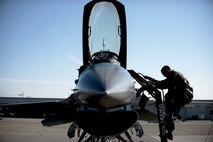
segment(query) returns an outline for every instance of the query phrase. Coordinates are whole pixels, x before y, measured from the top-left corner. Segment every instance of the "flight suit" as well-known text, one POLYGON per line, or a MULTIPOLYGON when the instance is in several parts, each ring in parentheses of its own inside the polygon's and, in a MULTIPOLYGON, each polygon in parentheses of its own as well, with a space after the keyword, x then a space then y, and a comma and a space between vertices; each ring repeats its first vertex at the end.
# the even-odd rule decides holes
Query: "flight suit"
POLYGON ((165 104, 166 108, 165 109, 167 117, 166 118, 167 129, 170 133, 171 132, 173 131, 175 127, 174 126, 174 122, 173 117, 179 115, 179 112, 182 106, 184 106, 183 100, 185 87, 185 83, 184 81, 185 79, 182 74, 176 71, 172 70, 169 74, 165 80, 159 81, 158 81, 154 84, 156 88, 161 89, 168 89, 168 91, 165 96, 165 104))

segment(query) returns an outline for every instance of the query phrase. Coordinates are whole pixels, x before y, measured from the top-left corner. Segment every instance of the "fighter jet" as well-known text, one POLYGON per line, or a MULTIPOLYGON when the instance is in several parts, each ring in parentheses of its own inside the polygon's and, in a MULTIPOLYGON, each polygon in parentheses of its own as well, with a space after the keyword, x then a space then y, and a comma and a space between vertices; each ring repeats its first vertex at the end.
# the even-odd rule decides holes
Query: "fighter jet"
POLYGON ((135 131, 142 132, 142 127, 136 122, 139 118, 138 111, 136 111, 133 104, 140 96, 142 106, 144 106, 148 100, 147 97, 141 97, 141 92, 146 90, 156 98, 156 102, 158 115, 161 141, 163 142, 167 142, 167 139, 165 135, 164 110, 159 91, 156 89, 151 87, 145 79, 134 71, 126 69, 127 51, 127 36, 125 8, 123 4, 115 0, 92 0, 84 6, 83 23, 83 65, 78 69, 79 75, 75 81, 76 85, 74 92, 71 96, 64 100, 51 102, 23 103, 19 104, 11 104, 2 106, 1 113, 7 116, 10 114, 21 117, 44 117, 42 124, 46 126, 54 125, 69 122, 73 122, 68 132, 68 135, 71 139, 74 135, 75 128, 79 128, 84 131, 78 141, 83 141, 83 138, 86 134, 91 135, 87 141, 106 141, 113 138, 117 138, 118 140, 125 141, 121 136, 122 133, 125 133, 130 141, 132 141, 131 137, 128 133, 127 130, 132 127, 139 128, 135 131), (139 90, 135 87, 136 81, 142 86, 139 90))

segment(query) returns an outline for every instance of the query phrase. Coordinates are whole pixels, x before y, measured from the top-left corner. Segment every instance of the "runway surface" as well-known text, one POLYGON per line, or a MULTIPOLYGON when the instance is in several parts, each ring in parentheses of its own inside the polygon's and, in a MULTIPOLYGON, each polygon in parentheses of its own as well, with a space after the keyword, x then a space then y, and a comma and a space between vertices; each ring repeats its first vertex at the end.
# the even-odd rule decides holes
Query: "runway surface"
MULTIPOLYGON (((41 119, 26 119, 6 118, 2 119, 4 120, 0 120, 0 142, 77 142, 78 138, 77 135, 74 139, 69 139, 67 135, 67 131, 71 123, 56 126, 52 127, 44 127, 40 124, 41 119)), ((174 140, 168 142, 213 142, 213 122, 209 121, 187 121, 185 122, 176 122, 176 128, 174 132, 174 140)), ((158 124, 156 123, 150 123, 143 121, 139 121, 139 122, 142 126, 144 130, 144 136, 141 138, 139 138, 133 134, 133 140, 136 142, 160 142, 158 124)))

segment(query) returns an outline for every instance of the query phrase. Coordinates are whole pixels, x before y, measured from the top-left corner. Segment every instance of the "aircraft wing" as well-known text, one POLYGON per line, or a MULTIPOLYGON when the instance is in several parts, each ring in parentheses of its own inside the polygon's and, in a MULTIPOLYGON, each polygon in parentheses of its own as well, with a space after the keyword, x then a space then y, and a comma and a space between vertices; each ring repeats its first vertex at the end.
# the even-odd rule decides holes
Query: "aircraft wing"
POLYGON ((141 109, 139 105, 137 104, 139 104, 139 100, 138 99, 140 98, 136 99, 136 100, 133 107, 134 107, 136 111, 137 111, 139 116, 139 120, 142 120, 150 122, 154 122, 154 123, 158 121, 157 111, 156 109, 156 105, 154 100, 149 100, 145 105, 147 106, 143 106, 145 107, 141 109))
POLYGON ((139 120, 142 120, 150 122, 154 122, 154 123, 158 121, 157 118, 158 120, 157 114, 145 109, 141 110, 135 110, 137 111, 139 116, 139 120))
POLYGON ((72 117, 75 110, 75 105, 72 99, 72 97, 69 97, 68 99, 56 101, 49 101, 31 102, 17 103, 2 105, 0 105, 0 112, 1 116, 6 117, 28 118, 44 118, 44 120, 42 122, 43 125, 47 126, 51 126, 68 122, 70 122, 72 121, 72 117))

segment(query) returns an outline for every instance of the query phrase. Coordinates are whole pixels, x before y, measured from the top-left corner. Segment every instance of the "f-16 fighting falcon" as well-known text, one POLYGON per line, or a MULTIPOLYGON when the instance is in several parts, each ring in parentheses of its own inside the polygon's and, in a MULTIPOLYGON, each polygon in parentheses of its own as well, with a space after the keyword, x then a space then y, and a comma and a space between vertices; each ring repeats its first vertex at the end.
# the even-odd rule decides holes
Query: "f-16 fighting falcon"
POLYGON ((157 111, 156 119, 158 118, 161 142, 167 142, 167 133, 165 121, 165 111, 160 92, 155 88, 141 75, 132 70, 126 70, 127 50, 127 36, 125 8, 123 4, 115 0, 93 0, 85 4, 83 18, 83 65, 78 69, 79 75, 75 81, 76 85, 74 89, 74 93, 69 96, 66 100, 30 103, 8 104, 1 106, 1 114, 6 117, 12 114, 15 117, 27 117, 31 118, 36 117, 43 117, 42 124, 45 126, 51 126, 69 122, 73 122, 70 127, 67 134, 71 138, 75 136, 75 131, 81 129, 81 134, 78 141, 90 141, 94 142, 103 141, 110 141, 113 139, 120 141, 127 141, 120 135, 122 134, 126 135, 129 141, 133 141, 131 136, 127 130, 134 127, 137 132, 137 136, 142 137, 143 133, 142 127, 137 122, 138 119, 146 119, 144 114, 147 112, 143 107, 145 106, 148 99, 142 92, 147 91, 155 100, 157 111), (140 97, 140 106, 143 108, 136 109, 134 104, 140 97), (135 87, 137 81, 141 86, 140 90, 135 87), (87 134, 87 139, 84 138, 87 134))

